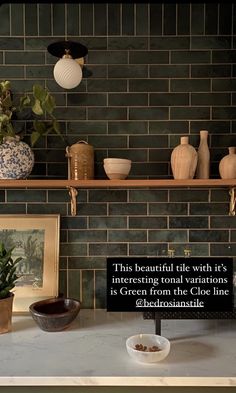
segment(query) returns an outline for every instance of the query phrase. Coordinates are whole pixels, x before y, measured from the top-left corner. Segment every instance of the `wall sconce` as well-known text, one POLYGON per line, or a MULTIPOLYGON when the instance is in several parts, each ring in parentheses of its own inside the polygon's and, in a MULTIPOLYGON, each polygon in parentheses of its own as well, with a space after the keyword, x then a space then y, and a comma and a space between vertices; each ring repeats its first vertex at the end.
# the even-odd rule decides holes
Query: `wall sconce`
POLYGON ((79 85, 82 79, 82 67, 84 63, 83 57, 88 54, 88 49, 83 45, 79 43, 71 41, 61 41, 50 44, 47 48, 48 52, 53 55, 60 58, 55 65, 53 73, 56 81, 58 85, 66 89, 70 89, 74 88, 79 85))

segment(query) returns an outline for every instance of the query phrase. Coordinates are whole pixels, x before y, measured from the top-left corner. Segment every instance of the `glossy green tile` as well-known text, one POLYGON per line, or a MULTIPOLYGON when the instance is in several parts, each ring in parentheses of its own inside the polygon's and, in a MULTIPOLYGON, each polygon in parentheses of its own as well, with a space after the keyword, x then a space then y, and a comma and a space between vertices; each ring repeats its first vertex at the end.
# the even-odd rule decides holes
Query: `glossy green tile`
POLYGON ((27 208, 27 212, 30 214, 59 214, 66 215, 67 213, 67 207, 66 203, 48 204, 41 204, 37 203, 34 204, 28 203, 27 208))
POLYGON ((105 3, 103 3, 98 4, 94 4, 94 35, 98 35, 100 36, 105 35, 106 37, 107 33, 107 4, 105 3))
POLYGON ((162 10, 162 4, 150 4, 150 35, 161 35, 162 33, 162 10))
POLYGON ((94 295, 95 297, 94 288, 94 271, 86 270, 82 270, 82 296, 81 300, 82 304, 82 308, 94 308, 94 295))
POLYGON ((83 257, 77 256, 79 257, 69 257, 68 260, 68 268, 71 269, 102 269, 106 268, 106 266, 107 260, 105 256, 103 257, 97 257, 99 256, 91 257, 83 257))
POLYGON ((70 35, 79 35, 80 31, 80 23, 79 19, 80 11, 79 9, 80 5, 78 4, 68 3, 67 5, 66 3, 67 11, 67 34, 70 35))
POLYGON ((154 148, 155 147, 167 147, 168 145, 168 137, 165 135, 155 135, 141 136, 137 135, 139 136, 130 136, 129 140, 129 144, 130 148, 143 148, 151 146, 154 148))
POLYGON ((147 240, 147 231, 145 230, 133 230, 135 229, 129 230, 124 230, 118 229, 120 230, 108 230, 108 242, 146 242, 147 240))
POLYGON ((0 7, 0 21, 1 19, 0 28, 0 35, 2 36, 6 36, 10 35, 10 6, 11 5, 2 3, 0 7))
POLYGON ((132 37, 128 36, 124 37, 118 37, 113 36, 109 37, 108 38, 108 50, 121 50, 119 49, 128 50, 136 50, 136 49, 140 50, 144 49, 148 49, 148 37, 132 37))
POLYGON ((170 65, 164 64, 166 65, 150 65, 150 77, 153 78, 187 78, 189 75, 189 65, 182 64, 180 65, 170 65))
POLYGON ((107 238, 107 231, 105 230, 91 230, 93 229, 86 230, 82 229, 84 230, 68 230, 68 241, 71 242, 81 243, 92 242, 106 242, 107 238))
MULTIPOLYGON (((166 92, 170 89, 169 88, 168 80, 164 79, 131 79, 129 81, 129 89, 134 92, 139 91, 150 92, 148 91, 162 92, 166 92)), ((131 78, 135 77, 131 76, 131 78)))
POLYGON ((186 230, 176 230, 178 231, 170 230, 166 230, 160 229, 162 230, 152 230, 148 231, 148 241, 153 242, 187 242, 188 240, 188 234, 186 230))
POLYGON ((148 122, 142 121, 120 121, 122 122, 117 121, 115 122, 109 122, 108 125, 108 134, 147 134, 148 132, 148 122))
POLYGON ((174 119, 183 120, 190 119, 188 120, 204 119, 208 119, 210 116, 210 107, 200 107, 194 106, 196 107, 172 107, 170 111, 170 118, 174 120, 174 119))
POLYGON ((92 256, 126 256, 127 254, 127 244, 121 243, 111 243, 113 244, 105 243, 90 243, 89 246, 89 255, 92 256))
POLYGON ((24 76, 24 67, 22 66, 7 66, 7 67, 3 65, 4 66, 0 66, 0 74, 2 79, 10 79, 13 77, 23 78, 24 76))
POLYGON ((185 50, 177 51, 173 50, 171 53, 171 61, 169 61, 173 64, 187 64, 210 63, 211 59, 211 55, 210 51, 202 50, 201 51, 199 47, 199 50, 185 50))
POLYGON ((191 34, 194 35, 200 35, 204 34, 204 4, 192 4, 191 9, 191 34))
POLYGON ((134 8, 134 4, 130 3, 124 3, 123 2, 121 12, 122 10, 122 27, 121 25, 122 31, 122 35, 129 36, 133 36, 134 34, 134 12, 135 14, 134 8))
MULTIPOLYGON (((150 121, 149 124, 149 133, 152 134, 188 134, 189 132, 189 123, 186 121, 175 121, 177 120, 171 121, 167 121, 169 120, 163 121, 158 120, 156 121, 150 121)), ((159 157, 157 155, 158 159, 159 161, 159 157)))
POLYGON ((127 228, 127 218, 125 217, 119 216, 121 217, 105 217, 101 216, 99 217, 89 217, 89 228, 97 229, 116 228, 127 228))
POLYGON ((172 106, 179 105, 188 106, 190 101, 189 98, 189 94, 187 93, 152 93, 149 95, 150 99, 150 105, 153 106, 172 106))
MULTIPOLYGON (((137 107, 144 106, 148 106, 148 93, 109 93, 108 96, 108 105, 111 106, 130 106, 134 107, 139 106, 137 107)), ((152 102, 151 105, 153 105, 152 102)))
POLYGON ((107 92, 111 91, 118 92, 127 91, 127 82, 126 80, 108 79, 88 79, 87 84, 88 92, 107 92))
POLYGON ((176 27, 177 5, 175 4, 168 4, 168 3, 163 5, 163 14, 164 24, 163 29, 164 35, 176 35, 176 27))
POLYGON ((169 201, 172 202, 189 202, 193 201, 200 202, 208 202, 209 196, 209 191, 207 190, 185 190, 187 189, 177 190, 179 189, 172 190, 173 189, 169 190, 169 201))
POLYGON ((1 190, 0 193, 0 202, 5 202, 5 194, 4 190, 1 190))
POLYGON ((182 215, 187 214, 187 204, 185 203, 166 203, 160 202, 162 203, 150 203, 149 208, 149 213, 152 215, 182 215))
POLYGON ((222 65, 216 65, 212 64, 214 65, 192 65, 191 68, 191 76, 195 78, 201 77, 205 78, 209 77, 213 78, 218 77, 229 77, 230 79, 231 73, 231 66, 226 64, 222 65))
MULTIPOLYGON (((44 64, 44 60, 45 56, 43 52, 36 52, 24 51, 18 52, 6 51, 5 54, 5 60, 6 64, 40 64, 44 64)), ((15 88, 15 83, 14 86, 15 88)))
POLYGON ((29 78, 49 78, 53 77, 53 66, 49 65, 42 65, 40 66, 37 65, 33 66, 26 66, 26 77, 29 78))
POLYGON ((192 48, 193 50, 198 49, 210 49, 208 50, 217 49, 230 49, 231 47, 231 37, 229 36, 201 36, 203 37, 198 36, 194 36, 192 37, 191 38, 192 48))
POLYGON ((128 55, 127 51, 91 51, 90 49, 88 56, 88 64, 127 64, 128 62, 128 55))
POLYGON ((25 4, 25 35, 34 36, 34 35, 37 36, 38 34, 38 17, 37 4, 25 4))
POLYGON ((93 6, 95 5, 91 4, 81 4, 81 35, 83 36, 88 35, 93 35, 93 6))
POLYGON ((0 214, 26 214, 26 205, 22 203, 0 203, 0 214))
POLYGON ((110 203, 109 206, 109 215, 119 215, 117 216, 124 215, 146 215, 147 213, 147 204, 145 203, 128 203, 124 204, 118 203, 110 203))
POLYGON ((142 190, 142 192, 139 191, 141 190, 130 190, 129 193, 129 202, 157 202, 164 201, 168 200, 168 191, 166 190, 154 189, 156 190, 151 189, 153 190, 142 190))
POLYGON ((102 308, 106 308, 106 292, 107 294, 106 287, 106 271, 104 270, 95 270, 95 300, 96 298, 95 304, 95 308, 97 309, 102 308))
POLYGON ((232 22, 233 8, 233 4, 227 3, 223 4, 219 4, 219 34, 222 35, 231 35, 232 33, 232 22))
POLYGON ((129 113, 129 119, 132 120, 153 120, 157 119, 162 120, 169 119, 169 109, 165 107, 143 107, 141 112, 139 108, 130 108, 129 113))
POLYGON ((58 35, 64 35, 65 33, 65 4, 59 4, 54 3, 56 4, 52 4, 52 27, 53 35, 57 36, 58 35))
POLYGON ((150 37, 150 49, 157 50, 171 50, 180 49, 181 51, 177 52, 181 54, 182 50, 186 49, 190 49, 190 37, 174 37, 170 36, 172 37, 150 37))
POLYGON ((79 270, 70 270, 69 268, 68 273, 68 297, 70 297, 82 301, 81 298, 81 278, 82 272, 79 270))
POLYGON ((141 4, 136 4, 136 34, 137 36, 148 35, 149 33, 149 17, 148 19, 149 11, 149 6, 148 4, 140 3, 141 4))
POLYGON ((153 228, 160 229, 167 228, 167 217, 151 217, 140 216, 136 217, 129 217, 129 221, 128 227, 131 228, 147 228, 145 229, 153 228))
POLYGON ((217 34, 218 30, 218 4, 205 4, 205 33, 206 35, 217 34))
POLYGON ((177 5, 177 35, 189 35, 190 31, 190 4, 180 3, 178 4, 177 5))
POLYGON ((15 189, 17 190, 8 189, 7 192, 7 202, 40 202, 45 203, 46 201, 46 190, 29 190, 15 189))
POLYGON ((39 35, 46 36, 50 36, 52 33, 51 25, 52 27, 51 20, 51 4, 39 4, 38 14, 39 22, 39 35))
POLYGON ((67 289, 67 276, 68 272, 65 270, 59 270, 59 290, 58 292, 61 296, 66 297, 68 296, 67 289))
POLYGON ((229 231, 225 230, 190 230, 189 233, 189 241, 192 242, 217 242, 217 243, 221 242, 225 242, 229 241, 229 231))
POLYGON ((223 256, 234 257, 236 254, 236 244, 234 243, 229 244, 229 243, 214 243, 210 245, 210 255, 213 256, 223 256))
POLYGON ((121 79, 128 78, 147 78, 148 76, 148 66, 146 65, 126 65, 120 64, 122 65, 108 65, 108 78, 123 78, 121 79))
POLYGON ((61 243, 60 246, 60 255, 63 256, 69 256, 67 257, 74 256, 86 256, 87 254, 87 247, 85 244, 67 243, 61 243))
MULTIPOLYGON (((127 148, 127 136, 123 136, 119 135, 118 136, 114 135, 110 135, 108 136, 104 136, 101 140, 101 137, 99 136, 89 136, 88 141, 94 148, 127 148)), ((122 109, 123 111, 123 108, 119 108, 122 109)))
POLYGON ((127 202, 127 190, 123 190, 117 189, 119 190, 89 190, 89 202, 105 202, 103 201, 110 202, 127 202))
POLYGON ((161 256, 166 255, 167 248, 167 244, 163 243, 157 243, 153 244, 149 243, 150 244, 144 243, 131 243, 129 246, 129 255, 132 256, 152 256, 152 257, 160 255, 161 256))
POLYGON ((202 216, 197 217, 183 216, 182 217, 172 216, 173 217, 169 217, 169 228, 194 228, 203 228, 207 229, 208 227, 208 217, 202 216))
POLYGON ((103 119, 110 120, 126 120, 127 118, 127 109, 122 107, 118 108, 118 107, 111 108, 113 107, 100 107, 95 108, 88 108, 88 120, 105 120, 103 119))
POLYGON ((14 4, 14 6, 11 6, 11 21, 10 19, 11 25, 11 32, 13 36, 23 36, 24 34, 23 14, 23 4, 14 4))
POLYGON ((114 35, 120 35, 120 9, 121 5, 120 4, 116 4, 108 3, 108 34, 109 36, 114 35))
POLYGON ((89 215, 87 216, 94 215, 98 215, 96 216, 102 215, 106 215, 107 213, 107 204, 105 203, 82 203, 78 204, 78 214, 81 215, 89 215))

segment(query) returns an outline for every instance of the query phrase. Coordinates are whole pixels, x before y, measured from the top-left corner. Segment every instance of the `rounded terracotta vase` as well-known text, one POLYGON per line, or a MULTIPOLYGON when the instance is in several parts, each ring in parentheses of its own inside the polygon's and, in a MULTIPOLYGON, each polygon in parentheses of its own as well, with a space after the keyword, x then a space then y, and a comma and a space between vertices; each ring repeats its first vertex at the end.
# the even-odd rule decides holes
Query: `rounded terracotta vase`
POLYGON ((235 179, 236 177, 236 148, 234 147, 229 147, 229 154, 222 158, 219 164, 219 172, 222 179, 235 179))
POLYGON ((189 144, 189 140, 188 136, 184 137, 181 137, 180 141, 181 143, 173 149, 171 156, 171 166, 174 179, 192 179, 195 173, 197 165, 197 152, 193 146, 189 144))

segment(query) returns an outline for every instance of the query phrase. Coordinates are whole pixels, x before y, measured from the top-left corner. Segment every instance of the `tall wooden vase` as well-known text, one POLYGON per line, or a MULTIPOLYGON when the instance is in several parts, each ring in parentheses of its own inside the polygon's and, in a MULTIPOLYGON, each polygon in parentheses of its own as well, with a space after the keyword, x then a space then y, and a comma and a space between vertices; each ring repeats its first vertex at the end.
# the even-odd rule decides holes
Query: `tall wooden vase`
POLYGON ((204 130, 200 130, 200 142, 198 150, 198 159, 196 173, 196 178, 203 179, 209 179, 210 171, 210 153, 207 140, 208 136, 208 131, 204 130))
POLYGON ((180 141, 181 143, 173 149, 171 156, 171 166, 174 178, 175 179, 192 179, 195 173, 197 164, 197 153, 194 147, 189 144, 189 136, 184 136, 186 137, 181 137, 180 141))
POLYGON ((222 158, 219 164, 219 169, 220 175, 222 179, 235 179, 236 177, 236 148, 234 147, 229 147, 229 154, 222 158))

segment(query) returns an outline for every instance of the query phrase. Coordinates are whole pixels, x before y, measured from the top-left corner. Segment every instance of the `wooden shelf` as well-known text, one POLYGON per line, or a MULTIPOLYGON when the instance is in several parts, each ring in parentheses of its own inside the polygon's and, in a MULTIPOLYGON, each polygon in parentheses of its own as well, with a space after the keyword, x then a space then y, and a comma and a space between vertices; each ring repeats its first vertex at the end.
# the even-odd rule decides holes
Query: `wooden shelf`
POLYGON ((22 188, 27 188, 31 189, 33 188, 56 189, 67 188, 71 199, 71 214, 76 216, 77 199, 78 189, 101 188, 197 188, 195 187, 204 188, 230 188, 230 202, 229 215, 235 215, 236 197, 235 198, 236 179, 230 179, 226 180, 222 179, 190 179, 186 180, 164 179, 136 179, 114 180, 100 179, 102 180, 58 180, 54 179, 48 180, 43 179, 17 180, 11 179, 13 180, 0 180, 0 188, 13 188, 17 189, 22 188))
POLYGON ((49 188, 47 189, 56 188, 67 188, 71 187, 76 188, 130 188, 136 187, 139 188, 172 188, 197 187, 212 188, 236 187, 236 179, 191 179, 185 180, 163 179, 137 179, 115 180, 67 180, 57 180, 32 179, 28 180, 0 180, 0 188, 49 188))

